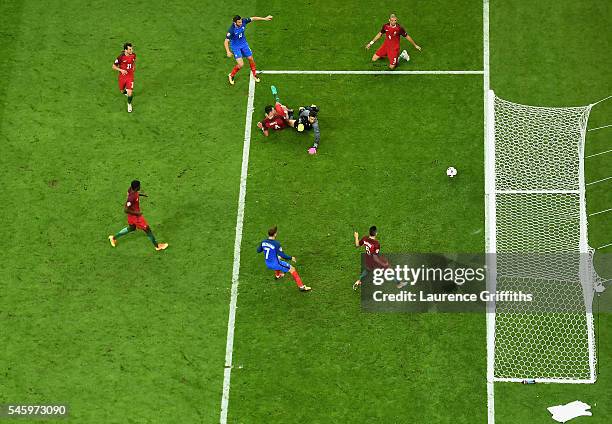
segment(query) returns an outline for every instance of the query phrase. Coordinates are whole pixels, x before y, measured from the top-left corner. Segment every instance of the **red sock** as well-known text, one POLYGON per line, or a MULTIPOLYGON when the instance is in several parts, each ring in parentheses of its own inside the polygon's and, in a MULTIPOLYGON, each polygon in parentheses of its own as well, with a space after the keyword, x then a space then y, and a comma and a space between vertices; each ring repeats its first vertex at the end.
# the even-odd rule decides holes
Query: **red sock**
POLYGON ((296 283, 299 288, 303 287, 304 285, 297 271, 298 270, 292 269, 294 270, 290 271, 291 274, 296 283))
POLYGON ((254 60, 252 59, 249 60, 251 70, 254 77, 255 75, 256 77, 256 65, 254 60))
POLYGON ((278 270, 275 270, 275 275, 278 279, 282 274, 282 272, 278 270))
POLYGON ((238 65, 236 65, 233 69, 230 75, 232 76, 232 79, 240 69, 240 66, 238 65))

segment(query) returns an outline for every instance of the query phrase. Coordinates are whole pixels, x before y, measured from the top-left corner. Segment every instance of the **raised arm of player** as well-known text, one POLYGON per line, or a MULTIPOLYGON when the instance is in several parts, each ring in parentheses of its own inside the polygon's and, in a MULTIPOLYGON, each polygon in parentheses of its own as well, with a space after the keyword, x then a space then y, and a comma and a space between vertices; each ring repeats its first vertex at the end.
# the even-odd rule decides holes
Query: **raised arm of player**
POLYGON ((360 242, 358 232, 354 232, 354 236, 355 244, 356 247, 360 247, 360 242))
POLYGON ((255 17, 257 16, 251 17, 252 22, 253 21, 269 21, 273 19, 273 16, 271 15, 269 15, 265 17, 255 17))
POLYGON ((421 47, 415 43, 413 39, 406 33, 405 38, 412 44, 414 48, 420 51, 421 51, 421 47))
POLYGON ((382 35, 381 31, 380 33, 379 31, 374 38, 368 43, 365 46, 366 49, 368 49, 377 41, 379 40, 382 35))

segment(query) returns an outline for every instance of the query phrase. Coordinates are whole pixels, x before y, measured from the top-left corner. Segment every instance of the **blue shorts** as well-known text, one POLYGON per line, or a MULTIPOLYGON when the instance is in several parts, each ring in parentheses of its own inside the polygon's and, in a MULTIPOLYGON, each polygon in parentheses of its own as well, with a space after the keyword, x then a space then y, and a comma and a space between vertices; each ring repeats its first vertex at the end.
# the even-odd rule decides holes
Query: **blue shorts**
POLYGON ((234 55, 235 59, 241 58, 244 57, 248 57, 252 56, 252 52, 249 46, 247 45, 243 45, 245 46, 239 46, 233 47, 232 45, 232 51, 234 55))
POLYGON ((275 270, 284 272, 288 272, 290 270, 290 266, 291 265, 286 262, 279 259, 277 263, 266 263, 267 267, 272 270, 275 270))

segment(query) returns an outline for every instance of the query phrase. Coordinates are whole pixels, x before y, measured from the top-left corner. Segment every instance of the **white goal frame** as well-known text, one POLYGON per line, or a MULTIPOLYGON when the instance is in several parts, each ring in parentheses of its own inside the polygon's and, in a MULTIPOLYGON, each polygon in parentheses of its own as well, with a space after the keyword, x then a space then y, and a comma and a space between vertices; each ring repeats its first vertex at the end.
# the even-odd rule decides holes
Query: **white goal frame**
MULTIPOLYGON (((563 378, 534 378, 537 382, 550 383, 581 384, 587 384, 596 382, 596 359, 592 306, 592 296, 589 296, 588 287, 594 286, 594 274, 592 265, 588 259, 592 251, 588 244, 584 167, 584 153, 586 130, 586 121, 592 105, 586 106, 585 111, 586 116, 584 126, 581 130, 581 138, 578 151, 578 190, 499 190, 496 186, 496 159, 495 94, 491 89, 486 93, 485 152, 485 230, 488 274, 487 279, 487 290, 495 292, 497 281, 497 236, 496 207, 498 194, 569 194, 578 195, 579 201, 579 227, 580 231, 579 246, 580 262, 579 277, 583 287, 586 322, 586 334, 588 350, 589 378, 584 379, 571 377, 563 378)), ((515 378, 497 377, 495 372, 496 332, 496 303, 492 301, 487 304, 487 383, 491 385, 495 382, 522 382, 526 377, 515 378)), ((491 386, 489 399, 489 422, 491 423, 494 416, 491 412, 494 408, 491 386)))

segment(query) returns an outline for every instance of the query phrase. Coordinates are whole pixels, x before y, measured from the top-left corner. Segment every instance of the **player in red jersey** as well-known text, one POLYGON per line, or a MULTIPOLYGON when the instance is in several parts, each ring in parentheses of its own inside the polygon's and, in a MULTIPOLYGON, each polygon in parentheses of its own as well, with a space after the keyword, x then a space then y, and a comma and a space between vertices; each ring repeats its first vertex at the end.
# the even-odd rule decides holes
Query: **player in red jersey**
POLYGON ((112 69, 119 72, 119 76, 118 80, 119 84, 119 91, 123 94, 127 95, 127 108, 128 112, 132 112, 132 105, 134 81, 134 75, 136 56, 133 51, 133 47, 131 43, 125 43, 123 47, 123 51, 116 59, 112 67, 112 69))
POLYGON ((295 125, 295 121, 293 118, 293 110, 277 102, 274 107, 270 106, 266 106, 265 111, 265 118, 261 121, 257 123, 257 127, 261 129, 264 136, 269 136, 269 130, 281 130, 289 126, 293 127, 295 125))
POLYGON ((373 62, 382 57, 388 57, 389 63, 389 68, 393 69, 397 66, 399 57, 403 58, 407 61, 409 60, 409 56, 406 50, 402 51, 400 56, 400 37, 405 37, 417 50, 421 51, 421 47, 415 43, 411 37, 407 33, 403 27, 398 24, 397 17, 393 14, 391 14, 388 24, 384 24, 379 32, 364 48, 369 49, 380 37, 384 35, 385 39, 382 46, 378 49, 372 57, 373 62))
POLYGON ((138 228, 144 231, 153 244, 156 250, 160 251, 165 249, 168 247, 168 243, 158 243, 155 238, 150 228, 139 207, 139 196, 147 197, 147 195, 143 193, 139 193, 140 189, 140 181, 133 180, 128 191, 128 197, 125 205, 124 212, 127 214, 128 226, 119 231, 117 234, 108 237, 112 247, 116 247, 117 241, 118 238, 124 235, 134 231, 138 228))
POLYGON ((365 258, 365 267, 357 281, 353 285, 353 289, 356 290, 362 284, 362 280, 375 268, 387 268, 389 265, 388 261, 380 255, 380 242, 376 239, 377 233, 377 226, 372 226, 369 230, 369 235, 359 239, 359 233, 354 232, 355 247, 365 246, 366 257, 365 258))

